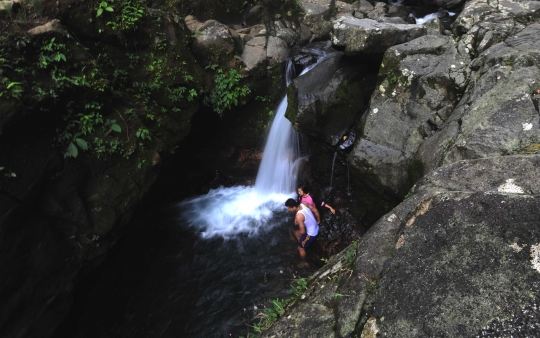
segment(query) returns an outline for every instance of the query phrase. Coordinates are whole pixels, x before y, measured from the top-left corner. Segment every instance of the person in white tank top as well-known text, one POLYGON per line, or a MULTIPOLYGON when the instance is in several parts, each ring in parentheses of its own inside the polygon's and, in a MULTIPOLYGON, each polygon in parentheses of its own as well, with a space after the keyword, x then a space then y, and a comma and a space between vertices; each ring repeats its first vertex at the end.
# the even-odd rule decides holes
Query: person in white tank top
POLYGON ((294 234, 298 241, 298 249, 301 260, 297 265, 300 268, 306 267, 310 265, 306 261, 306 253, 305 248, 315 241, 319 231, 320 216, 315 207, 308 204, 301 203, 291 198, 286 201, 285 205, 291 213, 295 213, 295 223, 300 228, 294 232, 294 234))

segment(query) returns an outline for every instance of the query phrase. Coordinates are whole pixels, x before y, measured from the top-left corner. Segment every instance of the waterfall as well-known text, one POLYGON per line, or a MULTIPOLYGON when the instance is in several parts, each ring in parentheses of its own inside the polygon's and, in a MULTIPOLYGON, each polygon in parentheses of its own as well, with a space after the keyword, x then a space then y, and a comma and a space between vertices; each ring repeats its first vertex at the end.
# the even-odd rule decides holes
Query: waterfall
POLYGON ((347 196, 351 196, 350 189, 350 181, 349 164, 349 160, 347 160, 347 190, 347 196))
MULTIPOLYGON (((256 235, 260 232, 267 232, 281 223, 272 221, 275 212, 285 211, 284 203, 286 199, 294 196, 296 185, 298 166, 300 161, 299 136, 290 123, 284 116, 287 108, 287 97, 285 96, 280 103, 270 129, 264 149, 263 156, 254 187, 239 186, 227 188, 221 187, 210 190, 208 194, 183 201, 179 205, 181 212, 179 222, 185 224, 199 233, 201 237, 208 238, 219 236, 226 238, 235 238, 240 234, 256 235)), ((287 86, 291 82, 294 75, 294 68, 292 62, 288 62, 286 76, 287 86)), ((323 53, 317 62, 303 70, 300 76, 304 74, 311 69, 325 57, 323 53)))
POLYGON ((332 164, 331 171, 330 188, 331 190, 333 186, 333 177, 335 161, 337 156, 337 150, 334 154, 332 164))
MULTIPOLYGON (((286 119, 285 114, 287 107, 287 97, 286 94, 279 105, 268 135, 264 149, 263 156, 257 176, 255 185, 255 189, 262 193, 291 193, 295 191, 297 174, 296 171, 300 154, 298 133, 294 130, 290 121, 286 119)), ((294 65, 290 60, 287 64, 286 79, 287 87, 290 83, 294 75, 294 65)))

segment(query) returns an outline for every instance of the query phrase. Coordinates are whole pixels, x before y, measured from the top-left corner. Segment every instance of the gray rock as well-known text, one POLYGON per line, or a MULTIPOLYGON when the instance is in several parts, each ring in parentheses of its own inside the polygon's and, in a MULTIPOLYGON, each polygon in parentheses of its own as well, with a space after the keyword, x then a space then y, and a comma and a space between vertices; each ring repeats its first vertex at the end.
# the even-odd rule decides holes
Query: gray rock
POLYGON ((197 19, 195 16, 189 15, 184 18, 184 22, 185 21, 187 27, 193 32, 199 30, 203 23, 198 20, 197 19))
POLYGON ((381 17, 386 16, 388 11, 388 7, 386 3, 381 2, 377 2, 373 10, 370 11, 366 16, 370 19, 376 20, 381 17))
POLYGON ((423 140, 434 133, 434 121, 447 119, 447 111, 457 104, 457 93, 465 87, 468 74, 469 57, 459 54, 454 42, 450 37, 430 35, 391 48, 386 52, 379 74, 379 86, 372 95, 370 108, 362 120, 362 136, 349 156, 350 164, 365 176, 366 182, 380 192, 386 191, 398 196, 403 196, 414 182, 414 178, 409 177, 413 158, 423 140))
POLYGON ((263 22, 264 17, 268 15, 268 14, 265 9, 262 5, 256 5, 247 10, 247 11, 244 17, 244 22, 249 26, 261 23, 263 22))
POLYGON ((322 18, 328 20, 332 14, 333 6, 334 1, 316 0, 300 0, 300 4, 305 14, 305 20, 310 21, 316 18, 322 18))
POLYGON ((225 62, 231 59, 234 55, 235 49, 239 48, 238 45, 240 38, 238 34, 236 34, 237 38, 233 38, 231 31, 227 26, 214 20, 209 20, 201 25, 190 22, 191 26, 196 29, 195 37, 192 46, 192 53, 196 58, 204 63, 210 62, 212 58, 217 55, 221 62, 225 62))
POLYGON ((540 142, 539 127, 540 129, 538 102, 535 98, 536 92, 540 86, 540 71, 533 60, 540 56, 540 43, 537 38, 540 33, 540 24, 533 24, 521 32, 488 49, 479 56, 471 67, 476 71, 470 76, 475 79, 469 84, 463 98, 442 129, 437 134, 425 141, 415 157, 422 162, 425 173, 442 164, 454 162, 459 160, 506 155, 533 151, 540 142))
POLYGON ((248 46, 266 47, 266 41, 267 41, 266 37, 261 36, 259 37, 255 37, 249 40, 246 44, 248 46))
POLYGON ((337 15, 345 15, 347 14, 352 15, 354 11, 354 6, 345 2, 337 1, 336 2, 337 15))
MULTIPOLYGON (((373 292, 368 298, 363 309, 369 317, 375 318, 377 327, 383 337, 474 337, 488 323, 496 318, 509 318, 537 302, 540 289, 539 277, 540 267, 537 263, 539 257, 540 229, 532 227, 540 202, 540 187, 536 178, 539 173, 539 156, 513 156, 458 162, 438 169, 419 183, 412 196, 415 201, 422 197, 403 222, 392 260, 373 292)), ((511 332, 514 337, 531 337, 536 334, 527 334, 527 327, 511 332)), ((504 326, 497 332, 491 331, 492 337, 504 336, 504 326)))
POLYGON ((286 116, 292 122, 295 129, 304 133, 321 139, 334 147, 354 122, 358 114, 363 109, 363 101, 360 88, 356 80, 363 72, 362 68, 357 65, 351 65, 342 63, 343 52, 335 52, 332 56, 320 63, 308 73, 295 79, 288 88, 288 105, 286 116))
POLYGON ((386 17, 382 16, 384 17, 378 17, 380 18, 376 19, 377 22, 395 24, 406 24, 406 23, 402 18, 396 17, 386 17))
POLYGON ((16 13, 21 7, 21 5, 19 1, 0 1, 0 17, 7 17, 12 14, 16 13))
POLYGON ((495 6, 491 6, 488 0, 474 0, 467 3, 464 9, 459 15, 454 24, 454 31, 457 36, 468 31, 477 24, 483 22, 498 22, 510 19, 519 19, 530 18, 531 19, 540 17, 540 2, 536 1, 519 1, 504 0, 498 1, 495 6))
POLYGON ((325 40, 329 38, 332 27, 331 23, 329 21, 335 9, 335 5, 334 1, 318 0, 300 0, 299 3, 302 10, 305 14, 303 18, 302 23, 309 27, 313 35, 311 40, 317 39, 318 40, 325 40))
POLYGON ((43 25, 34 28, 28 31, 27 34, 31 36, 36 37, 52 34, 62 35, 65 34, 65 30, 58 20, 55 19, 43 25))
POLYGON ((424 24, 424 28, 425 26, 427 30, 427 35, 444 35, 444 28, 441 23, 441 21, 437 18, 435 18, 428 21, 424 24))
MULTIPOLYGON (((334 257, 312 277, 306 290, 277 322, 264 333, 263 337, 301 337, 309 325, 315 327, 320 337, 347 337, 351 336, 374 337, 472 337, 482 330, 490 332, 493 337, 502 336, 512 322, 494 323, 495 318, 511 318, 514 313, 526 319, 528 308, 534 311, 540 292, 540 228, 531 225, 536 223, 540 207, 540 155, 530 156, 511 156, 459 162, 439 168, 418 182, 410 197, 375 223, 361 239, 334 257), (329 311, 335 315, 333 319, 328 316, 329 311), (320 315, 322 320, 316 320, 314 315, 320 315)), ((523 325, 516 324, 514 334, 524 331, 523 325)), ((533 332, 516 336, 533 337, 535 331, 533 321, 533 332)))
POLYGON ((286 42, 277 37, 271 36, 268 38, 267 55, 268 60, 271 67, 277 63, 281 63, 286 61, 290 54, 290 50, 286 42))
POLYGON ((424 26, 418 25, 402 24, 380 23, 374 20, 368 19, 360 19, 350 16, 343 16, 333 21, 332 43, 334 47, 345 48, 345 53, 351 55, 363 53, 381 53, 392 46, 406 42, 427 34, 427 30, 424 26))
POLYGON ((354 6, 355 10, 355 12, 359 12, 366 15, 374 9, 374 7, 371 3, 366 0, 360 0, 354 4, 356 4, 356 6, 354 6))
POLYGON ((284 41, 290 46, 294 45, 294 44, 297 39, 297 37, 295 31, 291 28, 283 27, 279 27, 281 28, 276 29, 276 37, 278 37, 284 41))
POLYGON ((409 17, 410 11, 406 6, 399 4, 395 4, 397 5, 390 6, 388 10, 388 16, 391 17, 397 17, 402 18, 405 22, 409 17))
POLYGON ((265 71, 266 67, 266 50, 259 46, 253 46, 247 45, 244 50, 240 58, 243 63, 248 71, 252 72, 255 70, 265 71))

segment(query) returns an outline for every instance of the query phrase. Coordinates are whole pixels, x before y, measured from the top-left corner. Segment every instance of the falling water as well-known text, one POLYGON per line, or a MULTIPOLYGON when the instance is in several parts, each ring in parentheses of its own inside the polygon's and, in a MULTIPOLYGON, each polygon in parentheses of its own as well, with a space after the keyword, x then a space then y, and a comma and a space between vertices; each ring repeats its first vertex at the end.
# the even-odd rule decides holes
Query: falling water
MULTIPOLYGON (((296 183, 298 161, 300 154, 298 133, 293 128, 290 122, 285 116, 285 112, 287 108, 287 96, 285 96, 280 103, 275 117, 270 129, 263 154, 263 158, 261 162, 254 189, 261 193, 282 193, 286 194, 294 192, 296 183)), ((287 87, 294 76, 294 68, 293 63, 289 61, 287 65, 286 78, 287 87)))
POLYGON ((349 166, 349 162, 347 159, 347 195, 349 196, 351 195, 350 190, 350 179, 349 166))
POLYGON ((449 17, 450 16, 454 16, 457 14, 456 13, 443 10, 444 11, 441 11, 429 14, 422 17, 417 17, 412 13, 409 14, 409 17, 411 17, 415 18, 417 24, 419 25, 424 24, 430 20, 436 18, 443 16, 447 13, 449 17))
POLYGON ((333 186, 333 177, 335 161, 337 156, 337 150, 334 154, 332 164, 331 172, 330 187, 331 189, 333 186))
MULTIPOLYGON (((285 96, 280 103, 269 132, 255 186, 251 187, 242 186, 227 188, 222 187, 211 190, 208 194, 184 201, 179 204, 182 211, 181 220, 194 229, 204 238, 219 236, 226 238, 233 238, 239 233, 255 234, 262 230, 267 231, 273 226, 271 220, 275 211, 284 209, 284 201, 288 198, 293 197, 296 185, 298 165, 301 160, 299 145, 299 136, 285 116, 285 112, 287 108, 287 97, 285 96)), ((294 75, 294 68, 292 62, 287 64, 286 81, 287 85, 291 82, 294 75)), ((300 76, 314 67, 317 63, 303 70, 300 76)))

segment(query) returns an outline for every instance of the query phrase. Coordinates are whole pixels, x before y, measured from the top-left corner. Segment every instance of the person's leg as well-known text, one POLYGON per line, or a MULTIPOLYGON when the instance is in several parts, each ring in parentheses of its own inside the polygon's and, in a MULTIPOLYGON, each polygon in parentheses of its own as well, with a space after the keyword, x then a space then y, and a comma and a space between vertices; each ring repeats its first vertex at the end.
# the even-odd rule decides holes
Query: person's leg
POLYGON ((298 251, 301 259, 303 261, 305 261, 306 257, 306 252, 304 248, 300 247, 298 247, 298 251))
POLYGON ((297 265, 298 268, 302 268, 310 266, 309 265, 306 260, 306 252, 303 243, 307 242, 306 237, 309 237, 306 234, 302 235, 299 234, 299 231, 297 231, 298 237, 298 250, 300 257, 300 261, 297 265))

